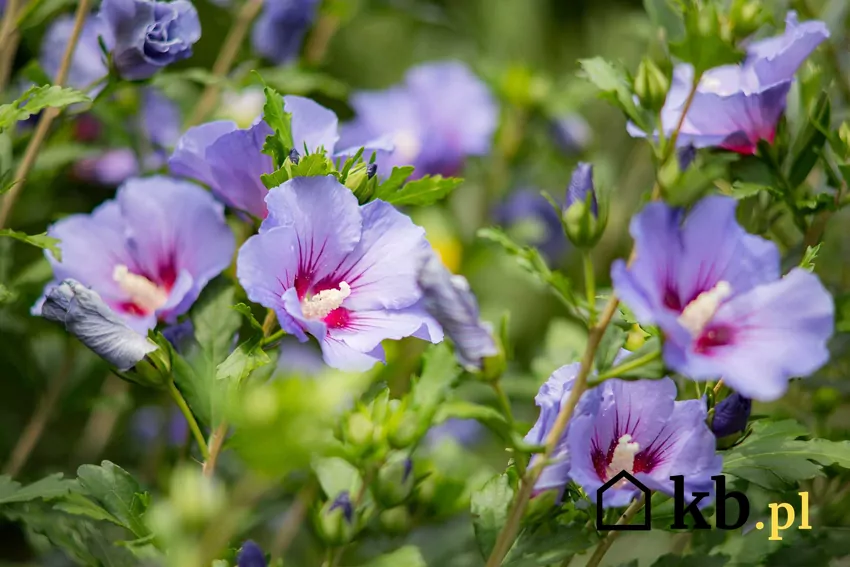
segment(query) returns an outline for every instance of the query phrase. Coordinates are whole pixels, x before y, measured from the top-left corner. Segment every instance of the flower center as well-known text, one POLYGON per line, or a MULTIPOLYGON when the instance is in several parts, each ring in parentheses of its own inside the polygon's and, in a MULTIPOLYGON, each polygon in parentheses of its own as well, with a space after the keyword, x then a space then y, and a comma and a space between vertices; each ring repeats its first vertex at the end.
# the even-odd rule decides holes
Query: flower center
POLYGON ((413 131, 409 130, 402 130, 395 133, 393 140, 395 147, 394 154, 400 157, 404 162, 413 160, 418 157, 421 150, 421 144, 419 139, 413 131))
POLYGON ((339 289, 332 288, 324 290, 310 297, 305 297, 301 302, 302 311, 305 318, 315 320, 321 320, 327 317, 331 312, 340 307, 346 298, 350 296, 351 292, 351 287, 344 281, 339 284, 339 289))
POLYGON ((634 473, 634 466, 635 456, 640 450, 640 445, 636 442, 632 441, 632 436, 628 433, 620 437, 616 446, 613 451, 613 455, 606 471, 607 477, 611 478, 623 471, 630 473, 634 473))
POLYGON ((732 289, 728 282, 720 281, 711 289, 700 294, 686 306, 678 318, 678 322, 695 337, 699 337, 706 326, 716 313, 721 303, 732 294, 732 289))
POLYGON ((131 302, 147 313, 153 312, 160 308, 167 303, 169 294, 165 289, 157 285, 145 277, 137 274, 131 273, 126 265, 118 265, 114 267, 113 278, 118 284, 121 290, 130 296, 131 302))

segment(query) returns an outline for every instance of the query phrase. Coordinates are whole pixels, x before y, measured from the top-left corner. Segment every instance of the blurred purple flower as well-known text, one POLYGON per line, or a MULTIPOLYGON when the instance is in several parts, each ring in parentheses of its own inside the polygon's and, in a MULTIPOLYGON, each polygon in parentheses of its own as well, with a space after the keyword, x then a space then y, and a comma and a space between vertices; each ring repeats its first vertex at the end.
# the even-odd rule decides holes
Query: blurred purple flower
POLYGON ((310 377, 318 375, 326 368, 320 352, 315 349, 312 345, 300 342, 293 339, 286 338, 282 341, 279 351, 279 355, 277 367, 278 371, 289 375, 293 374, 310 377))
POLYGON ((723 378, 726 383, 744 396, 764 401, 775 400, 785 392, 790 378, 809 375, 823 365, 829 356, 826 344, 834 329, 834 309, 832 297, 814 274, 798 267, 782 278, 778 250, 774 243, 746 232, 735 219, 736 200, 728 197, 710 196, 697 203, 685 220, 684 211, 661 203, 650 203, 632 220, 631 231, 638 257, 629 268, 621 259, 612 266, 612 278, 616 294, 633 310, 640 323, 659 325, 665 334, 664 358, 669 367, 696 380, 723 378))
POLYGON ((83 180, 107 186, 118 186, 126 180, 139 174, 140 170, 137 158, 133 150, 126 148, 108 150, 99 156, 80 159, 74 164, 73 169, 76 176, 83 180))
POLYGON ((170 321, 187 311, 207 282, 228 266, 234 251, 234 237, 224 218, 222 207, 202 188, 187 182, 158 176, 127 181, 118 191, 115 200, 103 203, 90 214, 77 214, 66 217, 48 228, 48 235, 61 239, 62 261, 58 261, 47 250, 45 253, 53 268, 56 280, 71 278, 90 286, 103 296, 105 303, 137 331, 143 332, 154 327, 159 319, 170 321))
POLYGON ((453 439, 459 444, 465 446, 470 446, 476 444, 482 435, 484 428, 477 420, 471 419, 450 418, 444 422, 431 428, 426 435, 426 442, 432 446, 436 446, 445 439, 453 439))
POLYGON ((265 555, 260 547, 255 542, 248 540, 242 546, 237 557, 237 567, 267 567, 265 555))
POLYGON ((728 436, 743 431, 746 427, 751 411, 752 404, 751 400, 742 396, 738 392, 734 392, 715 406, 715 412, 711 427, 714 434, 719 438, 728 436))
POLYGON ((502 226, 515 238, 526 244, 537 247, 549 260, 556 261, 563 255, 567 248, 567 240, 564 235, 562 225, 557 212, 553 208, 551 204, 536 190, 529 188, 522 188, 511 193, 505 201, 495 209, 495 221, 502 226))
POLYGON ((481 370, 484 358, 497 355, 498 351, 490 325, 480 320, 478 303, 469 286, 468 282, 463 276, 451 274, 435 253, 430 250, 421 257, 417 280, 423 296, 425 309, 442 327, 454 344, 456 357, 465 368, 473 370, 481 370))
POLYGON ((384 359, 382 340, 415 336, 437 342, 442 339, 442 332, 420 305, 421 295, 415 280, 419 255, 429 249, 423 230, 384 201, 374 201, 360 207, 354 194, 331 176, 297 177, 268 192, 266 201, 269 213, 256 234, 240 248, 237 264, 237 274, 250 299, 275 310, 282 329, 304 342, 309 333, 319 340, 326 363, 335 368, 347 370, 366 370, 384 359))
MULTIPOLYGON (((108 76, 108 68, 97 38, 107 32, 103 24, 97 17, 89 17, 85 21, 72 58, 65 85, 81 90, 89 88, 97 81, 108 76)), ((70 39, 74 25, 74 16, 64 15, 55 19, 48 28, 42 42, 39 58, 39 63, 49 77, 55 80, 59 70, 64 53, 70 39)), ((89 92, 89 96, 95 96, 102 88, 102 86, 89 92)))
POLYGON ((158 149, 172 149, 180 139, 182 118, 179 108, 176 103, 167 97, 159 90, 152 87, 143 88, 141 94, 142 99, 141 104, 141 129, 149 141, 158 149))
POLYGON ((271 2, 266 2, 261 13, 253 27, 252 40, 253 47, 256 52, 277 64, 285 64, 297 58, 303 41, 306 34, 317 18, 320 0, 275 0, 271 2))
POLYGON ((138 80, 150 78, 159 70, 173 63, 192 56, 192 45, 202 36, 197 12, 192 3, 186 0, 167 2, 152 0, 103 0, 99 14, 106 27, 108 36, 107 43, 111 48, 114 65, 122 77, 129 80, 138 80))
POLYGON ((583 152, 589 144, 592 138, 592 133, 590 127, 584 118, 578 114, 568 114, 552 120, 550 124, 550 134, 557 147, 566 155, 574 155, 583 152))
MULTIPOLYGON (((241 129, 232 121, 215 121, 191 128, 181 137, 168 163, 173 174, 194 179, 207 185, 218 198, 229 207, 246 212, 260 219, 265 218, 267 213, 265 199, 268 191, 261 181, 260 176, 274 171, 273 159, 261 152, 266 139, 272 132, 271 128, 259 118, 250 129, 241 129)), ((292 115, 292 133, 294 148, 300 152, 306 147, 310 153, 318 152, 322 147, 329 156, 348 155, 353 152, 349 149, 334 153, 339 137, 337 132, 338 120, 334 113, 309 99, 296 96, 285 96, 284 101, 284 110, 292 115)))
POLYGON ((130 420, 130 430, 134 438, 144 445, 148 445, 156 441, 160 437, 162 430, 164 418, 164 414, 163 409, 159 406, 150 405, 141 407, 134 412, 130 420))
POLYGON ((347 146, 357 146, 367 140, 383 137, 391 141, 394 146, 393 152, 379 152, 377 160, 380 171, 388 175, 394 166, 412 165, 416 168, 413 179, 428 174, 453 175, 459 173, 467 156, 478 156, 488 154, 498 119, 498 108, 495 100, 485 84, 460 62, 450 61, 425 64, 415 67, 408 72, 403 84, 383 91, 360 92, 352 96, 351 103, 357 114, 354 121, 344 126, 342 136, 347 146))
MULTIPOLYGON (((713 492, 714 483, 711 477, 721 473, 723 459, 715 453, 715 438, 706 424, 707 411, 704 399, 676 401, 676 384, 668 378, 657 380, 624 381, 617 379, 607 380, 586 394, 598 398, 598 407, 595 412, 578 411, 571 421, 567 437, 567 447, 570 457, 570 478, 581 486, 595 504, 598 491, 601 486, 622 471, 626 471, 651 489, 670 495, 674 493, 671 476, 684 475, 685 491, 691 493, 699 491, 713 492)), ((625 507, 638 493, 634 485, 624 480, 605 491, 603 507, 625 507)))
MULTIPOLYGON (((778 121, 785 109, 787 95, 797 69, 818 45, 830 36, 825 23, 815 20, 799 23, 796 12, 787 13, 785 34, 749 44, 744 62, 739 65, 726 65, 709 70, 703 75, 677 140, 678 146, 693 145, 697 147, 718 146, 725 149, 745 154, 754 154, 759 140, 763 139, 772 142, 778 121)), ((661 114, 661 124, 666 135, 670 135, 679 121, 693 81, 693 67, 687 64, 675 66, 672 84, 661 114)), ((629 133, 639 136, 645 135, 632 126, 629 133)))
POLYGON ((132 329, 107 306, 98 293, 70 278, 60 283, 56 282, 48 284, 45 290, 45 295, 32 309, 33 314, 42 316, 51 321, 62 323, 68 331, 94 352, 119 370, 124 371, 129 370, 158 347, 137 331, 132 329))

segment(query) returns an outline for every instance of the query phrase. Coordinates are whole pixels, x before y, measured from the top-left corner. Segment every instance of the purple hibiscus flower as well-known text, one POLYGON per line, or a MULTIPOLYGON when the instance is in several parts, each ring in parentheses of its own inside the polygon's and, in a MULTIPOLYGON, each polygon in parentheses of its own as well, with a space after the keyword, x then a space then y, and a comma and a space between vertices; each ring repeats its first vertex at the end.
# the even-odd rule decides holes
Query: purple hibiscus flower
MULTIPOLYGON (((66 85, 78 89, 86 89, 108 75, 108 68, 97 38, 107 32, 101 20, 95 17, 89 17, 85 21, 72 57, 66 85)), ((63 56, 74 27, 74 16, 64 15, 55 19, 46 31, 40 50, 39 62, 47 75, 55 80, 58 73, 63 56)), ((90 96, 95 96, 101 89, 97 88, 89 92, 90 96)))
MULTIPOLYGON (((570 458, 569 478, 581 485, 592 501, 596 503, 597 489, 622 471, 628 472, 649 488, 672 495, 674 491, 671 476, 684 475, 686 492, 713 492, 712 476, 721 474, 722 458, 715 454, 715 438, 706 424, 707 411, 704 399, 676 401, 677 390, 674 382, 668 378, 657 380, 624 381, 616 379, 608 380, 584 395, 598 398, 599 404, 597 411, 587 412, 579 408, 569 426, 566 443, 570 458)), ((637 494, 635 486, 624 480, 605 491, 603 507, 619 507, 627 505, 637 494)))
POLYGON ((696 380, 723 378, 728 385, 747 397, 765 401, 773 400, 784 394, 789 378, 808 375, 824 364, 829 356, 826 343, 833 331, 833 299, 816 276, 798 267, 782 278, 778 250, 772 242, 746 232, 735 220, 736 200, 712 195, 700 201, 685 219, 683 211, 661 203, 651 203, 631 221, 631 233, 635 240, 637 258, 630 268, 621 259, 612 266, 612 278, 616 292, 642 323, 657 324, 665 333, 664 360, 672 368, 696 380))
MULTIPOLYGON (((725 149, 745 154, 754 154, 759 140, 773 140, 777 123, 785 108, 787 95, 797 69, 818 45, 830 36, 826 25, 818 20, 799 23, 795 12, 789 12, 786 18, 786 29, 783 35, 755 42, 748 46, 746 58, 742 64, 721 66, 707 71, 701 79, 677 140, 679 146, 692 145, 696 147, 718 146, 725 149)), ((661 114, 661 123, 665 134, 671 134, 680 120, 685 102, 691 90, 694 70, 691 65, 683 64, 675 67, 671 87, 661 114)), ((630 126, 630 131, 634 136, 644 134, 630 126)))
POLYGON ((558 261, 567 249, 567 243, 558 214, 547 200, 537 190, 529 188, 521 188, 510 194, 507 199, 496 208, 494 216, 497 223, 505 227, 511 235, 525 243, 536 247, 551 261, 558 261))
POLYGON ((118 191, 115 200, 105 202, 89 214, 76 214, 65 218, 48 228, 48 234, 61 240, 62 262, 46 251, 46 255, 53 268, 56 280, 74 279, 98 292, 106 304, 137 331, 143 332, 154 327, 158 320, 172 321, 179 315, 187 311, 207 282, 229 265, 235 246, 233 234, 225 222, 222 207, 204 189, 187 182, 159 176, 127 181, 118 191))
POLYGON ((318 14, 320 0, 276 0, 264 4, 263 10, 254 26, 252 36, 252 44, 255 51, 277 64, 288 63, 297 57, 306 33, 315 21, 318 14))
POLYGON ((412 165, 416 168, 414 178, 429 174, 454 175, 461 170, 467 156, 484 155, 489 152, 498 117, 497 104, 485 84, 460 62, 441 62, 420 65, 409 71, 403 84, 378 92, 360 92, 352 96, 351 103, 357 114, 356 119, 343 128, 343 138, 348 145, 354 146, 366 140, 382 137, 392 140, 395 149, 390 153, 379 152, 377 161, 380 171, 389 173, 393 166, 412 165))
POLYGON ((354 194, 331 176, 295 178, 268 192, 266 200, 269 214, 256 234, 240 248, 237 264, 237 274, 250 299, 275 310, 281 327, 305 342, 309 333, 320 341, 324 359, 332 367, 347 370, 367 370, 383 358, 382 340, 413 336, 439 342, 443 333, 419 304, 422 297, 416 281, 418 260, 429 248, 422 228, 416 226, 405 216, 383 201, 374 201, 360 207, 354 194))
MULTIPOLYGON (((272 134, 271 128, 259 118, 249 129, 239 129, 236 123, 231 121, 215 121, 191 128, 180 139, 168 164, 173 174, 194 179, 208 185, 216 196, 229 207, 246 212, 260 219, 266 218, 267 210, 265 199, 268 191, 261 181, 260 176, 274 171, 273 159, 261 152, 267 136, 272 134)), ((334 113, 309 99, 297 96, 285 96, 283 109, 290 114, 294 147, 299 152, 306 148, 308 152, 314 153, 322 149, 331 156, 346 156, 354 152, 350 149, 335 151, 339 139, 337 118, 334 113)), ((369 147, 382 148, 387 147, 379 141, 369 147)))
POLYGON ((112 52, 114 64, 121 76, 130 80, 139 80, 151 77, 159 70, 170 64, 192 56, 192 46, 202 36, 197 12, 192 3, 186 0, 167 2, 151 0, 103 0, 99 15, 105 26, 107 33, 106 41, 112 52))

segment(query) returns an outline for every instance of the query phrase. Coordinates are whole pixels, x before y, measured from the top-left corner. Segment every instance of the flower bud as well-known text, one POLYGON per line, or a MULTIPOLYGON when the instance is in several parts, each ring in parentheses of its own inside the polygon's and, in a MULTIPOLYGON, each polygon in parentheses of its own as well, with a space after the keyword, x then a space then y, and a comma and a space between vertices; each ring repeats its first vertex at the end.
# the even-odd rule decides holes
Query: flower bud
POLYGON ((300 160, 300 155, 296 148, 292 148, 289 153, 288 155, 289 159, 293 165, 298 165, 298 164, 300 160))
POLYGON ((332 500, 325 503, 318 512, 316 522, 319 534, 327 544, 334 546, 343 545, 351 540, 355 532, 355 510, 348 491, 342 491, 332 500))
POLYGON ((406 506, 400 506, 383 511, 379 516, 380 525, 383 531, 390 535, 402 536, 411 530, 413 525, 411 516, 406 506))
POLYGON ((346 177, 345 186, 349 188, 355 195, 361 203, 368 201, 374 192, 377 186, 377 178, 375 175, 377 168, 376 164, 360 163, 353 166, 346 177))
POLYGON ((635 79, 634 88, 640 102, 644 108, 654 111, 658 111, 663 107, 670 85, 670 81, 661 69, 650 58, 644 58, 639 65, 635 79))
POLYGON ((600 215, 592 175, 592 164, 579 163, 573 173, 568 188, 563 213, 564 226, 568 237, 572 243, 581 248, 589 248, 595 245, 601 236, 607 221, 607 214, 600 215))
POLYGON ((364 449, 371 445, 374 432, 374 425, 372 419, 366 413, 356 410, 348 416, 344 423, 342 433, 342 440, 355 448, 364 449))
POLYGON ((372 178, 376 175, 378 168, 378 167, 376 163, 372 163, 367 166, 366 172, 367 170, 367 176, 370 180, 372 178))
POLYGON ((170 365, 170 359, 165 349, 130 328, 104 303, 99 294, 74 280, 69 279, 48 291, 42 305, 34 307, 33 312, 51 321, 62 323, 68 332, 74 335, 85 345, 117 369, 124 372, 134 369, 132 375, 125 376, 144 385, 161 386, 167 383, 170 365))
POLYGON ((243 545, 238 554, 236 567, 267 567, 267 563, 265 555, 260 547, 255 542, 248 540, 243 545))
POLYGON ((393 452, 379 471, 373 487, 376 499, 387 509, 401 504, 412 492, 415 482, 413 471, 413 463, 407 454, 402 452, 393 452))
POLYGON ((723 438, 743 432, 746 427, 751 411, 751 400, 742 396, 736 392, 734 392, 715 406, 714 411, 714 416, 711 428, 717 438, 723 438))
POLYGON ((388 439, 390 446, 396 449, 402 449, 412 446, 421 436, 419 418, 414 412, 406 411, 404 406, 398 411, 394 412, 390 420, 389 425, 388 439))

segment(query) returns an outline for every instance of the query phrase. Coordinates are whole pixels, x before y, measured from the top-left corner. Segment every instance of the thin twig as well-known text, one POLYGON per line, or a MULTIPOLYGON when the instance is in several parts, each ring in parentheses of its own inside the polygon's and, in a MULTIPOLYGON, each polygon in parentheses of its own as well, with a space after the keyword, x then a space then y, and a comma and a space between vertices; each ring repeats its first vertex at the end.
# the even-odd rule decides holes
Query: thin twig
POLYGON ((222 421, 218 427, 214 431, 210 439, 209 449, 208 453, 205 457, 205 461, 203 465, 203 474, 208 477, 212 477, 214 474, 218 458, 224 443, 229 425, 226 421, 222 421))
MULTIPOLYGON (((598 545, 594 553, 588 562, 585 567, 598 567, 604 556, 613 543, 623 531, 611 531, 598 545)), ((630 523, 636 514, 643 508, 645 501, 645 497, 642 493, 639 498, 631 503, 631 504, 621 516, 615 525, 624 525, 630 523)))
POLYGON ((3 473, 14 478, 22 470, 40 439, 48 422, 52 416, 63 389, 72 371, 74 362, 74 351, 73 344, 69 341, 66 347, 66 352, 61 366, 58 372, 49 382, 46 390, 14 448, 3 473))
MULTIPOLYGON (((3 15, 2 24, 0 24, 0 53, 5 57, 11 53, 11 58, 14 58, 14 54, 17 48, 17 44, 9 42, 13 34, 16 33, 16 21, 18 17, 18 10, 19 0, 7 0, 3 15)), ((0 85, 0 91, 2 91, 2 85, 0 85)))
MULTIPOLYGON (((26 178, 34 164, 40 148, 54 119, 62 112, 58 108, 49 107, 44 111, 28 144, 23 158, 15 174, 14 184, 0 204, 0 230, 5 226, 15 202, 23 188, 26 178)), ((63 86, 68 76, 73 55, 84 24, 89 12, 90 0, 80 0, 75 17, 74 26, 63 56, 55 81, 56 85, 63 86)))
POLYGON ((234 61, 251 24, 258 14, 263 5, 263 0, 249 0, 241 8, 234 23, 224 41, 212 69, 213 76, 218 80, 208 84, 188 121, 185 126, 193 126, 203 122, 214 109, 217 103, 221 89, 221 81, 230 71, 234 61))
POLYGON ((303 523, 304 518, 309 508, 310 503, 316 494, 317 486, 315 482, 311 481, 302 487, 296 496, 295 500, 286 515, 276 535, 271 548, 271 564, 275 564, 278 559, 282 557, 291 544, 297 534, 299 529, 303 523))

